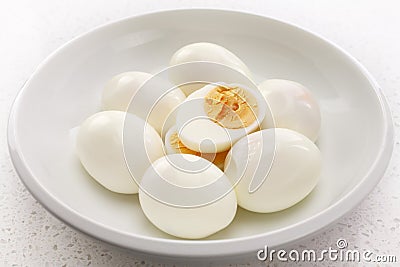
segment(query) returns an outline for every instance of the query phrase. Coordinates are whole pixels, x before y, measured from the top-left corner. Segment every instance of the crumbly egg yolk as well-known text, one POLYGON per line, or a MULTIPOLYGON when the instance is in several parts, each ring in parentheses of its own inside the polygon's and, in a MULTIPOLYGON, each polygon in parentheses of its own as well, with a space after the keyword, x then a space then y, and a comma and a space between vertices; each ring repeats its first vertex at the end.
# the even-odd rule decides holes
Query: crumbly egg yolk
POLYGON ((203 153, 195 151, 192 150, 186 147, 180 140, 177 133, 175 131, 170 137, 170 143, 172 148, 176 151, 183 154, 190 154, 202 157, 210 161, 216 165, 219 166, 223 166, 226 156, 229 151, 226 151, 218 153, 212 154, 214 153, 203 153))
POLYGON ((232 129, 244 128, 252 124, 257 119, 256 114, 258 110, 256 102, 251 100, 245 93, 243 89, 239 87, 233 87, 217 86, 206 95, 204 107, 208 117, 212 119, 217 123, 218 123, 225 128, 232 129))

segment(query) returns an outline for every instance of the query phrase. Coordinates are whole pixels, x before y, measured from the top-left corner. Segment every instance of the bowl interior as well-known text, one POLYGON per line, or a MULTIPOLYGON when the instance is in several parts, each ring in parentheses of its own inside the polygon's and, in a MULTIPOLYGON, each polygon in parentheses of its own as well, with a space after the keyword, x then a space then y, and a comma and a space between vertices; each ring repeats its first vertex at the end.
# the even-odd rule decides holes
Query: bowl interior
POLYGON ((353 62, 335 47, 307 32, 274 20, 239 13, 221 12, 192 12, 174 11, 124 20, 96 30, 70 43, 55 54, 41 66, 26 86, 15 108, 15 137, 18 148, 35 179, 46 192, 72 210, 86 218, 96 222, 106 229, 115 229, 130 234, 168 239, 175 239, 152 226, 141 211, 137 196, 125 196, 109 192, 91 179, 81 166, 75 154, 71 130, 92 114, 100 110, 100 96, 105 82, 114 75, 126 71, 142 71, 154 73, 166 67, 172 54, 181 46, 194 42, 213 42, 226 47, 240 57, 255 75, 256 83, 268 78, 280 78, 294 80, 306 85, 318 98, 322 112, 322 129, 317 142, 323 156, 323 168, 319 184, 306 199, 289 209, 271 214, 256 214, 240 209, 233 223, 226 229, 208 238, 213 240, 232 239, 270 232, 298 223, 320 212, 335 203, 361 181, 376 158, 382 142, 383 114, 376 94, 370 82, 353 62))

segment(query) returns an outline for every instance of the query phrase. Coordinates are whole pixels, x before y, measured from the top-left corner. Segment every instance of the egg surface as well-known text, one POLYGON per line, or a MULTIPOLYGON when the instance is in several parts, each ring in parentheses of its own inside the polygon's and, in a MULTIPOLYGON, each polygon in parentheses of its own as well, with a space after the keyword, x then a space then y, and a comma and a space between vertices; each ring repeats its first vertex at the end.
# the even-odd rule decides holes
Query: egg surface
POLYGON ((266 118, 260 128, 265 129, 274 127, 291 129, 303 134, 313 141, 317 139, 321 124, 321 115, 319 106, 317 101, 310 91, 307 88, 300 84, 292 81, 277 79, 270 79, 259 84, 259 88, 269 105, 275 126, 272 125, 272 120, 266 118))
POLYGON ((185 146, 192 150, 204 153, 217 153, 228 150, 240 138, 256 130, 264 118, 266 111, 266 103, 259 91, 248 88, 241 85, 219 83, 217 84, 210 84, 200 89, 193 93, 179 106, 177 111, 176 122, 179 138, 185 146))
POLYGON ((148 73, 142 72, 133 71, 131 72, 127 72, 121 73, 111 78, 106 84, 103 90, 102 99, 102 106, 103 110, 113 110, 126 111, 129 105, 132 98, 140 88, 146 81, 152 77, 152 75, 148 73))
POLYGON ((119 111, 104 111, 95 114, 85 120, 79 128, 76 139, 76 150, 79 158, 86 171, 98 182, 106 188, 114 192, 128 194, 133 194, 138 192, 138 187, 136 181, 140 181, 141 177, 151 162, 163 156, 163 144, 161 139, 157 132, 148 124, 143 120, 135 115, 119 111), (125 160, 124 149, 134 150, 136 156, 127 160, 133 160, 138 163, 134 173, 138 175, 132 177, 125 160), (129 146, 124 146, 123 139, 124 123, 136 126, 128 131, 136 142, 131 142, 129 146), (143 128, 145 130, 145 137, 143 128))
POLYGON ((151 167, 149 167, 143 177, 139 191, 139 198, 142 209, 148 219, 159 229, 173 236, 189 239, 194 239, 203 238, 213 234, 221 230, 230 224, 235 215, 237 207, 236 197, 229 180, 220 169, 203 158, 189 154, 184 155, 180 154, 172 154, 163 157, 155 161, 151 167))
POLYGON ((129 106, 133 100, 137 104, 144 105, 143 110, 149 110, 146 114, 133 113, 150 123, 153 127, 160 134, 163 126, 168 117, 173 111, 186 97, 182 91, 178 88, 176 88, 167 92, 167 91, 171 86, 167 83, 163 84, 166 94, 162 94, 156 90, 149 90, 149 86, 141 87, 153 77, 151 74, 142 72, 126 72, 115 76, 107 83, 103 91, 102 100, 102 105, 104 110, 115 110, 131 112, 133 110, 129 106), (142 88, 144 89, 138 94, 138 91, 142 88), (137 94, 136 98, 133 97, 137 94))
POLYGON ((292 130, 280 128, 275 128, 259 131, 251 134, 243 138, 236 143, 228 154, 225 163, 225 173, 234 185, 239 205, 243 208, 255 212, 263 213, 276 212, 291 207, 300 201, 310 193, 316 185, 319 178, 321 167, 321 155, 319 150, 313 142, 303 135, 292 130))
MULTIPOLYGON (((200 42, 187 45, 181 48, 174 53, 170 61, 170 66, 174 66, 179 64, 198 61, 205 61, 217 63, 225 65, 236 70, 240 72, 247 77, 251 78, 251 73, 248 68, 243 62, 240 58, 239 58, 233 53, 224 47, 213 43, 200 42)), ((204 83, 195 83, 193 84, 181 85, 180 87, 185 94, 188 95, 204 86, 204 83)), ((178 76, 173 79, 176 85, 180 84, 179 80, 184 80, 184 78, 180 79, 181 77, 178 76)), ((207 82, 217 82, 217 80, 209 80, 208 78, 207 82)))

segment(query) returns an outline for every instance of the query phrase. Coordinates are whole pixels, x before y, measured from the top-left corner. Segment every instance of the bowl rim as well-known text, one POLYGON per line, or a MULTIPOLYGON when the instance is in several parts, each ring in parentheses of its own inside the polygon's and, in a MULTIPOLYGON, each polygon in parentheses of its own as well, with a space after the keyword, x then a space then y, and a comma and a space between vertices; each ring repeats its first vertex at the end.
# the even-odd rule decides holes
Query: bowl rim
POLYGON ((272 248, 292 243, 323 230, 357 206, 362 201, 381 179, 389 163, 392 154, 394 143, 394 131, 392 119, 389 107, 379 85, 364 67, 346 51, 318 34, 303 28, 295 24, 286 22, 279 19, 250 12, 218 8, 180 8, 178 9, 167 9, 143 13, 139 15, 126 17, 118 20, 100 25, 70 40, 50 54, 34 71, 22 87, 15 99, 10 112, 7 131, 9 153, 16 172, 25 186, 38 202, 53 215, 70 226, 79 231, 109 243, 139 252, 167 256, 190 258, 221 257, 246 254, 257 251, 267 245, 272 248), (30 169, 18 144, 16 125, 20 103, 33 77, 55 57, 61 52, 82 37, 125 22, 148 16, 155 16, 167 13, 178 13, 181 12, 218 12, 227 14, 251 16, 285 25, 321 40, 338 51, 363 74, 373 88, 381 107, 383 126, 383 138, 379 152, 364 178, 351 190, 332 205, 304 220, 280 229, 265 233, 239 238, 215 240, 179 240, 150 237, 116 229, 97 222, 73 210, 58 199, 44 187, 40 183, 35 177, 30 169))

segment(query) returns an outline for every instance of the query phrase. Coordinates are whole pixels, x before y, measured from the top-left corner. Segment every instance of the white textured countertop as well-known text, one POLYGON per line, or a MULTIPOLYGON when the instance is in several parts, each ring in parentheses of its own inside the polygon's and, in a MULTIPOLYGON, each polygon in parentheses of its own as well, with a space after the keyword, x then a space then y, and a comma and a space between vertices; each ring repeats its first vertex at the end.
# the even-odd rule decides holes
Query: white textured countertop
MULTIPOLYGON (((8 153, 6 133, 7 121, 12 102, 24 82, 44 58, 68 40, 99 25, 124 17, 157 10, 190 7, 213 7, 247 11, 273 17, 300 25, 313 31, 333 41, 356 57, 372 74, 383 89, 393 114, 395 129, 395 147, 391 163, 385 175, 375 189, 356 209, 320 234, 302 242, 294 248, 325 249, 336 244, 336 239, 345 238, 351 248, 368 249, 378 254, 396 255, 400 265, 400 105, 400 21, 398 1, 393 0, 369 1, 231 1, 181 1, 177 0, 161 1, 131 1, 127 0, 113 1, 52 1, 48 0, 26 1, 3 1, 0 10, 0 185, 0 266, 64 266, 149 266, 161 264, 89 237, 76 231, 50 215, 30 194, 21 183, 14 170, 8 153)), ((261 265, 256 259, 231 260, 232 266, 261 265)), ((332 262, 327 262, 319 266, 332 266, 332 262)), ((275 261, 272 266, 281 266, 275 261)), ((339 267, 345 263, 336 263, 339 267)))

